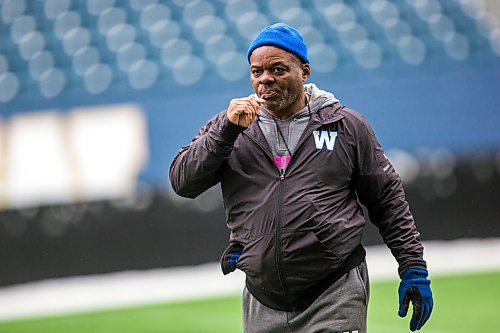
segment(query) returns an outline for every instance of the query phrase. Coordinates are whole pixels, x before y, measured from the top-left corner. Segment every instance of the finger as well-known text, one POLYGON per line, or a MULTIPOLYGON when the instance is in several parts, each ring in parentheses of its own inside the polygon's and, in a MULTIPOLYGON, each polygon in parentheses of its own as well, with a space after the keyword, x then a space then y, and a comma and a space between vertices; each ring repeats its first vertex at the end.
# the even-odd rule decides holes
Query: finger
POLYGON ((423 312, 422 314, 421 308, 417 307, 414 303, 413 310, 413 312, 412 317, 410 323, 410 330, 413 331, 417 330, 421 321, 423 312))
POLYGON ((239 108, 237 107, 241 106, 241 100, 239 99, 234 99, 230 101, 229 106, 231 108, 239 108))
POLYGON ((419 314, 414 315, 410 323, 410 330, 413 331, 420 330, 423 326, 427 320, 429 318, 426 310, 422 309, 419 314))
POLYGON ((250 101, 251 105, 257 114, 261 113, 260 112, 260 109, 261 103, 260 103, 254 99, 251 99, 250 101))
POLYGON ((409 297, 408 292, 406 292, 403 299, 400 303, 398 314, 400 317, 404 317, 408 314, 407 313, 409 306, 409 297))
POLYGON ((433 309, 427 306, 424 306, 421 311, 422 311, 422 314, 419 321, 416 326, 416 329, 419 330, 421 329, 430 317, 432 310, 433 309))
POLYGON ((260 106, 261 102, 260 104, 256 99, 252 98, 248 98, 246 99, 242 99, 238 101, 238 105, 245 107, 250 107, 257 110, 260 106))
POLYGON ((266 101, 263 99, 259 97, 252 97, 252 99, 260 104, 264 104, 266 101))
POLYGON ((245 121, 249 121, 247 120, 251 119, 252 115, 254 112, 252 108, 247 106, 248 107, 244 107, 246 108, 241 109, 241 115, 245 117, 245 121))
POLYGON ((256 114, 259 115, 261 114, 261 110, 262 104, 259 103, 256 108, 256 114))
POLYGON ((256 107, 254 105, 247 101, 248 102, 242 102, 238 104, 237 109, 240 110, 240 113, 250 113, 255 112, 256 107))
POLYGON ((252 103, 248 101, 243 103, 238 103, 238 104, 235 108, 236 111, 237 109, 237 114, 246 113, 250 113, 250 114, 259 112, 258 111, 259 107, 260 106, 252 104, 252 103))
POLYGON ((234 114, 239 115, 245 114, 246 112, 246 110, 245 109, 240 107, 241 108, 235 108, 234 110, 234 114))
POLYGON ((249 100, 241 99, 233 99, 230 103, 230 107, 234 108, 235 109, 243 109, 247 107, 248 107, 249 103, 250 103, 249 100))
POLYGON ((252 101, 256 102, 260 104, 262 104, 266 102, 265 100, 259 97, 255 96, 249 96, 251 97, 247 97, 236 99, 233 100, 238 101, 252 101))
POLYGON ((246 97, 244 98, 235 99, 233 100, 235 103, 244 104, 251 103, 255 103, 259 105, 264 103, 266 101, 262 99, 257 97, 246 97))
POLYGON ((231 102, 228 107, 227 111, 236 115, 238 115, 242 113, 243 112, 243 108, 235 101, 231 101, 231 102))
POLYGON ((413 298, 412 297, 413 311, 412 317, 410 323, 410 329, 413 331, 418 330, 423 319, 425 312, 425 307, 423 307, 422 300, 420 293, 416 291, 413 298))
POLYGON ((260 106, 254 103, 252 103, 251 106, 251 113, 253 118, 256 118, 257 116, 260 112, 260 106))
POLYGON ((255 121, 255 115, 253 114, 248 114, 248 125, 249 125, 255 121))
POLYGON ((255 106, 254 112, 253 114, 256 119, 257 117, 260 113, 260 106, 256 107, 255 106))

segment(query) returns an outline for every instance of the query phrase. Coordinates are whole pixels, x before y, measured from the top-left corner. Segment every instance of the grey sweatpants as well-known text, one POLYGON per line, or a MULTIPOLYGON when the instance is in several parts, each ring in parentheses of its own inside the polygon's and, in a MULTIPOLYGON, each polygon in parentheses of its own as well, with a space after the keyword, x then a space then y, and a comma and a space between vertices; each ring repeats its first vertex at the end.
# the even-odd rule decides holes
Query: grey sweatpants
POLYGON ((369 297, 369 285, 368 274, 365 260, 360 265, 349 271, 318 297, 307 309, 297 312, 276 311, 265 306, 252 296, 248 290, 244 287, 243 296, 243 327, 245 333, 286 333, 290 332, 297 333, 366 333, 366 326, 367 308, 369 297))

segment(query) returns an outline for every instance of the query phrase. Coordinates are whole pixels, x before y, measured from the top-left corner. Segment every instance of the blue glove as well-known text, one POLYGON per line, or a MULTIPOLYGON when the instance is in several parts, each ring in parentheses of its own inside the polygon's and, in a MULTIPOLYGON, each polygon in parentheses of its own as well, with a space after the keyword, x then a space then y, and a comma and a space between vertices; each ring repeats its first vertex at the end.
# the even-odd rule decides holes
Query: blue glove
POLYGON ((224 275, 226 275, 234 271, 236 268, 239 257, 240 258, 243 248, 241 244, 237 243, 233 243, 225 250, 222 256, 220 261, 222 270, 224 275))
POLYGON ((410 323, 410 331, 420 330, 429 318, 433 308, 433 301, 432 292, 430 288, 430 280, 427 279, 428 273, 426 269, 408 269, 402 273, 401 280, 398 291, 399 295, 399 308, 398 315, 401 317, 405 317, 408 311, 410 300, 413 305, 413 314, 410 323))
POLYGON ((229 263, 231 272, 235 270, 236 268, 236 264, 238 260, 241 255, 241 253, 232 253, 229 257, 229 263))
POLYGON ((221 262, 222 270, 224 275, 228 274, 232 272, 237 268, 236 265, 238 260, 241 255, 242 254, 238 252, 236 253, 229 253, 223 256, 223 258, 221 262))

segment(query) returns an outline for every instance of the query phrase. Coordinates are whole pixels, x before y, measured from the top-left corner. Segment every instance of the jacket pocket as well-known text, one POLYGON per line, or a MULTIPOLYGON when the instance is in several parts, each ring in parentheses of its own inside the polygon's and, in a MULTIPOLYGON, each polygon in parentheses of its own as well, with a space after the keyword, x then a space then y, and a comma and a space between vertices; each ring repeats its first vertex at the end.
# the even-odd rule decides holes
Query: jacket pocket
POLYGON ((289 234, 283 234, 283 263, 286 274, 288 278, 295 280, 294 282, 306 285, 320 280, 326 277, 339 262, 337 255, 328 247, 320 241, 313 231, 309 230, 307 231, 299 231, 289 234))
POLYGON ((237 263, 237 268, 245 272, 248 277, 254 277, 259 276, 265 271, 264 267, 266 264, 266 243, 263 236, 259 236, 257 237, 248 239, 245 245, 241 255, 237 263))
POLYGON ((234 266, 231 262, 233 259, 236 263, 235 266, 237 267, 237 260, 239 261, 240 260, 232 256, 236 255, 240 256, 243 250, 243 246, 239 243, 231 243, 226 249, 223 253, 220 260, 221 268, 224 275, 226 275, 234 271, 234 266))

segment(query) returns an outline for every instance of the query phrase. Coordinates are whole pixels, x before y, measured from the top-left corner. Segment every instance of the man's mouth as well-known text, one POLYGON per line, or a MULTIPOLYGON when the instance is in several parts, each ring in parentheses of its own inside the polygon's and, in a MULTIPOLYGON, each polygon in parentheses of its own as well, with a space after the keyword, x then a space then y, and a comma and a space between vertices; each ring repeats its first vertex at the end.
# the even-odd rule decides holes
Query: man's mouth
POLYGON ((270 99, 274 98, 277 94, 277 92, 273 90, 264 90, 260 95, 261 98, 266 99, 270 99))

